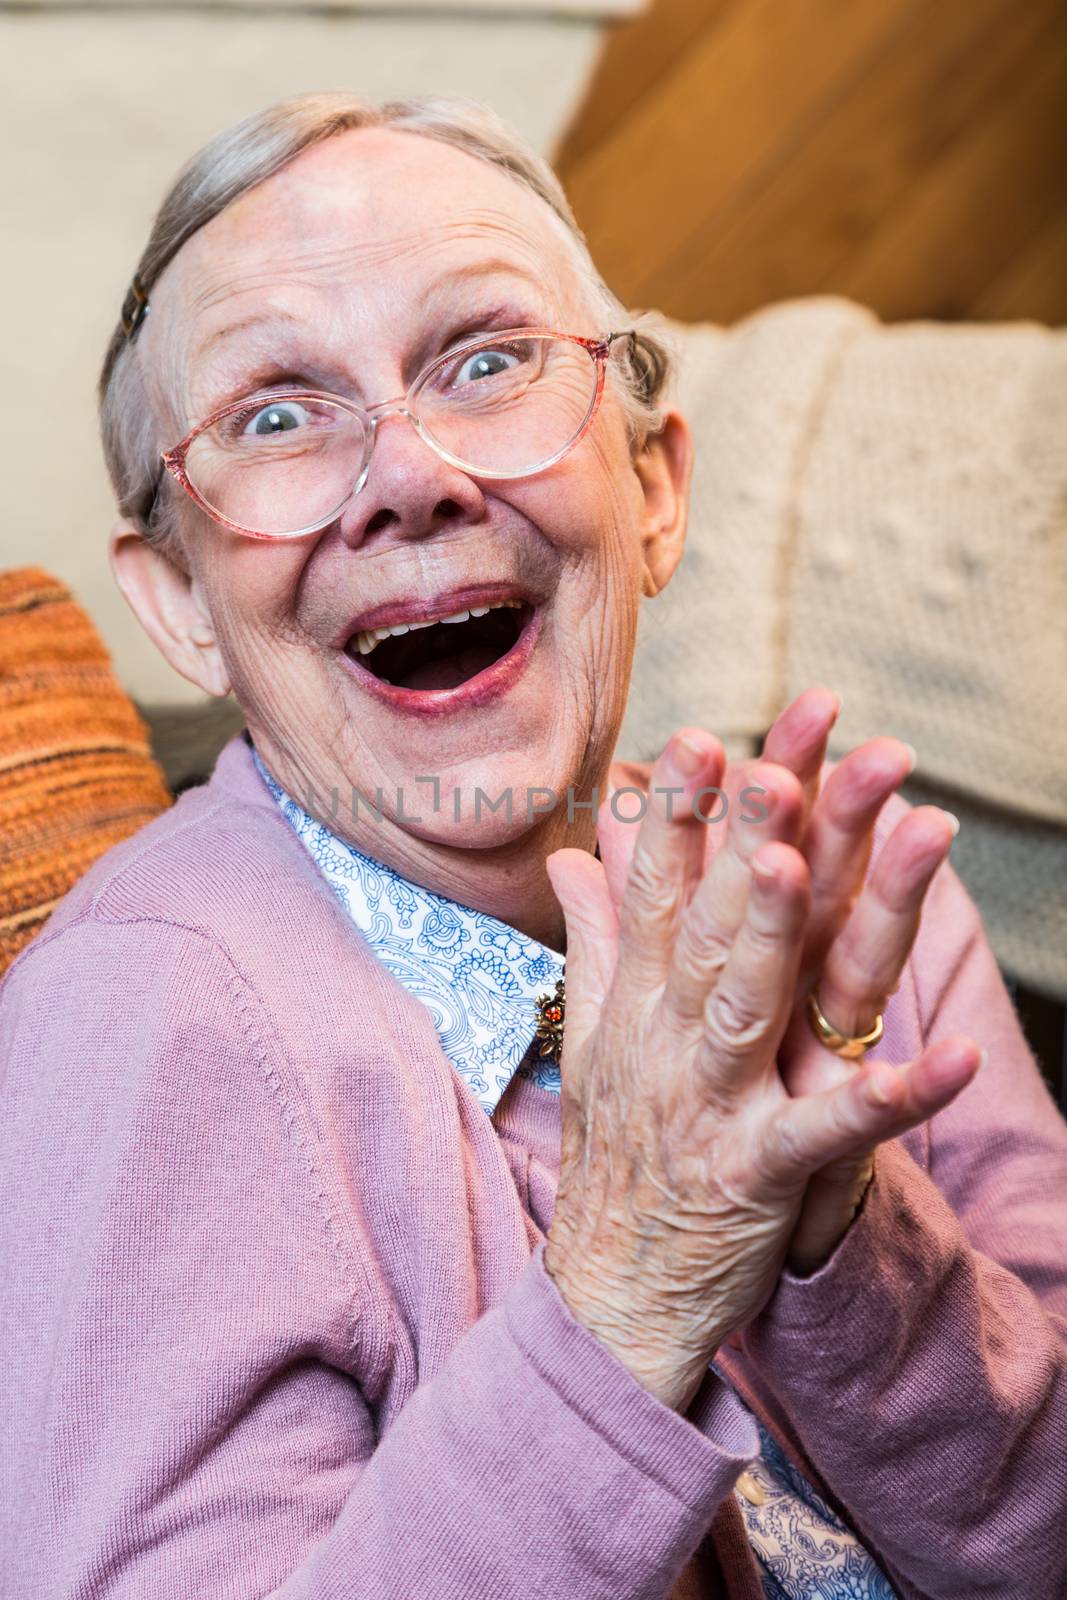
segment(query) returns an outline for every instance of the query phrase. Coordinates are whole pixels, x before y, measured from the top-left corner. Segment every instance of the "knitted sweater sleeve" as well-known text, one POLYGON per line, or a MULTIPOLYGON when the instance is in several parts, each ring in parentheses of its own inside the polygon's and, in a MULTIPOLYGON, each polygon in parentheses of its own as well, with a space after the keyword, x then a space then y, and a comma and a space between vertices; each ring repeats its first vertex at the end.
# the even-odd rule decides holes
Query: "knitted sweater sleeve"
POLYGON ((924 1163, 894 1141, 878 1150, 873 1181, 859 1216, 828 1263, 805 1281, 784 1274, 774 1298, 745 1335, 746 1348, 808 1455, 868 1546, 879 1553, 906 1597, 1053 1600, 1067 1592, 1067 1453, 1067 1128, 1043 1083, 992 955, 978 912, 953 869, 945 865, 934 880, 910 966, 917 1013, 917 1036, 929 1041, 958 1032, 974 1037, 989 1051, 989 1061, 962 1096, 930 1124, 924 1163))
POLYGON ((1 1591, 24 1600, 263 1600, 463 1600, 550 1595, 575 1600, 656 1600, 666 1596, 758 1442, 749 1416, 723 1385, 709 1379, 687 1417, 663 1407, 571 1316, 543 1269, 541 1245, 504 1297, 476 1321, 383 1431, 362 1379, 388 1342, 390 1308, 367 1302, 364 1275, 322 1202, 311 1129, 278 1092, 277 1044, 252 992, 218 946, 198 932, 153 919, 103 925, 90 917, 41 938, 14 967, 1 993, 3 1183, 0 1219, 10 1312, 0 1326, 9 1415, 0 1435, 1 1591))

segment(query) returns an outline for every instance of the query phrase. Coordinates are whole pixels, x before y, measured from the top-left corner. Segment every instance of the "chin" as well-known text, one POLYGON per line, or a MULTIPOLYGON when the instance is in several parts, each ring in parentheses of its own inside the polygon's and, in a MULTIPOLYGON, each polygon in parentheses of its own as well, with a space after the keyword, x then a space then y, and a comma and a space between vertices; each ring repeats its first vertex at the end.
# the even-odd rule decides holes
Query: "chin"
MULTIPOLYGON (((567 830, 567 791, 575 792, 591 769, 591 739, 596 739, 597 707, 575 691, 590 682, 591 672, 579 658, 583 642, 560 640, 554 595, 511 581, 485 579, 433 596, 380 604, 341 624, 326 650, 331 702, 339 691, 343 750, 332 753, 370 803, 379 801, 388 825, 429 844, 470 851, 502 850, 538 832, 560 838, 567 830), (555 810, 545 811, 550 802, 546 789, 558 797, 555 810)), ((378 820, 361 802, 356 826, 371 853, 378 820)), ((592 811, 578 811, 571 826, 579 829, 592 811)))
MULTIPOLYGON (((573 766, 560 761, 560 751, 551 747, 553 727, 545 728, 545 760, 537 760, 537 738, 529 738, 521 755, 480 757, 458 764, 452 761, 446 770, 437 774, 438 784, 413 782, 415 774, 407 770, 397 782, 403 790, 401 811, 397 791, 382 784, 383 811, 393 823, 411 836, 440 846, 475 851, 487 851, 509 847, 546 827, 555 832, 566 825, 568 786, 575 792, 577 785, 573 775, 580 765, 580 752, 575 752, 573 766)), ((578 810, 576 818, 592 814, 578 810)))

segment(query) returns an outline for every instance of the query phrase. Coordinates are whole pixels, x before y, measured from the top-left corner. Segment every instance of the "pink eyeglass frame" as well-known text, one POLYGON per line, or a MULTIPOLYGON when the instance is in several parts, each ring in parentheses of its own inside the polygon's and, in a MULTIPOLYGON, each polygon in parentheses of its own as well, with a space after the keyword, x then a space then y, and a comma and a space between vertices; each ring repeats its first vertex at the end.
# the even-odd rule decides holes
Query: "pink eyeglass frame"
POLYGON ((551 337, 570 341, 586 349, 596 365, 596 388, 587 416, 576 435, 555 455, 522 472, 498 473, 479 472, 474 475, 496 480, 530 476, 555 464, 581 441, 593 424, 602 400, 607 360, 614 340, 631 335, 634 330, 609 333, 599 340, 548 328, 526 327, 490 331, 471 339, 435 358, 417 375, 404 395, 367 407, 326 391, 294 388, 265 394, 264 404, 302 398, 326 400, 359 419, 365 428, 364 454, 354 486, 342 504, 315 523, 288 534, 277 534, 246 528, 227 519, 208 504, 188 478, 185 461, 195 439, 227 416, 244 409, 259 391, 229 402, 194 427, 177 445, 160 453, 163 465, 192 500, 212 521, 242 536, 272 541, 303 537, 328 526, 363 488, 368 474, 379 422, 391 414, 405 415, 427 445, 452 466, 471 473, 470 465, 451 455, 426 432, 412 408, 412 396, 434 370, 480 346, 513 337, 551 337))

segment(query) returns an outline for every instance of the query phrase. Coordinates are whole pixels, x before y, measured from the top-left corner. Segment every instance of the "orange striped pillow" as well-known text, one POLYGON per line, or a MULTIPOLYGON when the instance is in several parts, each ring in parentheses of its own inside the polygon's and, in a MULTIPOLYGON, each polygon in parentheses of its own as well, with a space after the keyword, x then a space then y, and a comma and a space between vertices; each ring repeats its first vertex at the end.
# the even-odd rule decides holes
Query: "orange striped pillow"
POLYGON ((55 906, 98 857, 172 804, 161 770, 152 757, 147 728, 114 675, 109 656, 92 624, 67 587, 42 569, 30 567, 0 572, 0 973, 41 929, 55 906))

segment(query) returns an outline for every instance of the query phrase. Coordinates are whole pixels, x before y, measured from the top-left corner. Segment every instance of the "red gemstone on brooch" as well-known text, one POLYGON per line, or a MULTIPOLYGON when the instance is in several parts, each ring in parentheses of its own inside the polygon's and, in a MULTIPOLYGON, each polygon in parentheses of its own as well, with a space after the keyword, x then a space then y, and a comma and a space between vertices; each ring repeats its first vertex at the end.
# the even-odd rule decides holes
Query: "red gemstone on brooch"
POLYGON ((554 995, 543 994, 536 997, 535 1003, 538 1010, 538 1020, 534 1036, 540 1041, 539 1056, 558 1062, 562 1051, 565 1006, 564 980, 562 978, 556 982, 554 995))

